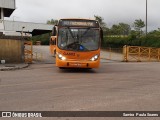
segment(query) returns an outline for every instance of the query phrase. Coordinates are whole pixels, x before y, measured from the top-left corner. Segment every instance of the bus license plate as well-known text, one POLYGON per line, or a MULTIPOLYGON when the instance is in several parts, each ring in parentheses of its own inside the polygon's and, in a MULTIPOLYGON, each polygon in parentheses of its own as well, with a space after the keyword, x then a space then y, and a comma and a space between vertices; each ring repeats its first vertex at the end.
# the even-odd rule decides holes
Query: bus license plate
POLYGON ((75 63, 72 65, 79 67, 82 65, 79 63, 75 63))

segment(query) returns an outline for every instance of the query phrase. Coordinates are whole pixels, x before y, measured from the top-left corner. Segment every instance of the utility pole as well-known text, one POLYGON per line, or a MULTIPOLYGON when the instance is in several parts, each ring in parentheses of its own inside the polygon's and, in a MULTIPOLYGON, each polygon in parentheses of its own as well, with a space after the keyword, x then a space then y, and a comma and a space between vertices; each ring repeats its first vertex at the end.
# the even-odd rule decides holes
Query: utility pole
POLYGON ((25 56, 24 51, 25 53, 24 48, 25 50, 24 41, 23 35, 25 27, 23 26, 22 25, 21 38, 21 44, 23 47, 21 49, 22 53, 21 54, 22 58, 21 59, 23 63, 25 60, 25 56))
POLYGON ((148 27, 148 1, 146 0, 146 35, 147 37, 148 27))

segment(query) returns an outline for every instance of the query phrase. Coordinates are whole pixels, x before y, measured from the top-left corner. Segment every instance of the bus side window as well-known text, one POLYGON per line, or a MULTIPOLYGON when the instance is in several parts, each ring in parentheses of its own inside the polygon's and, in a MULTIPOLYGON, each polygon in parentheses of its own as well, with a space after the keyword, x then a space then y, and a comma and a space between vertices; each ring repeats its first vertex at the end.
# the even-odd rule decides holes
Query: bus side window
POLYGON ((54 45, 56 45, 56 40, 54 40, 54 45))
POLYGON ((54 41, 50 40, 50 44, 53 45, 54 45, 54 41))
POLYGON ((52 45, 52 40, 50 38, 50 45, 52 45))

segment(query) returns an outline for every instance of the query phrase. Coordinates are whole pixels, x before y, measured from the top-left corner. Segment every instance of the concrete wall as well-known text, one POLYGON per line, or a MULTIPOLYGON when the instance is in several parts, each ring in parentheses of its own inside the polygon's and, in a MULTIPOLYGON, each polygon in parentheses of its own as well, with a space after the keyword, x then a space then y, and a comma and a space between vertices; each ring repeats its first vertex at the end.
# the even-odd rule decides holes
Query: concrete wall
POLYGON ((20 40, 16 40, 4 39, 0 39, 0 60, 6 60, 6 63, 21 63, 24 61, 23 54, 23 50, 24 52, 23 47, 24 49, 23 45, 23 42, 20 40))

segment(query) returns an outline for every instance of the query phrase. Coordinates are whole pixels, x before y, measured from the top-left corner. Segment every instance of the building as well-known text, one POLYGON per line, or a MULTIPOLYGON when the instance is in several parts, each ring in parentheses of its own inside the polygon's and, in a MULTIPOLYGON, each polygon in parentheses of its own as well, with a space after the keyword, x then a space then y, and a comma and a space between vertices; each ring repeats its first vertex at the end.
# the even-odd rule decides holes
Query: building
POLYGON ((4 30, 4 17, 10 17, 10 16, 13 12, 15 9, 15 0, 0 0, 0 32, 3 32, 4 30))
MULTIPOLYGON (((53 25, 44 24, 38 23, 33 23, 17 21, 8 21, 4 20, 4 17, 10 17, 11 15, 14 11, 16 9, 15 0, 0 0, 0 32, 7 36, 21 36, 22 31, 23 33, 29 33, 33 35, 39 35, 44 33, 51 32, 51 31, 53 27, 53 25)), ((23 34, 25 35, 27 34, 23 34)))
POLYGON ((4 17, 10 17, 16 8, 16 4, 15 0, 0 0, 0 60, 5 60, 7 64, 8 63, 15 63, 24 62, 24 41, 20 39, 19 41, 16 37, 19 36, 21 39, 22 37, 20 36, 25 36, 38 35, 46 33, 53 31, 52 30, 53 25, 43 24, 38 23, 34 23, 15 21, 10 21, 4 20, 4 17))

